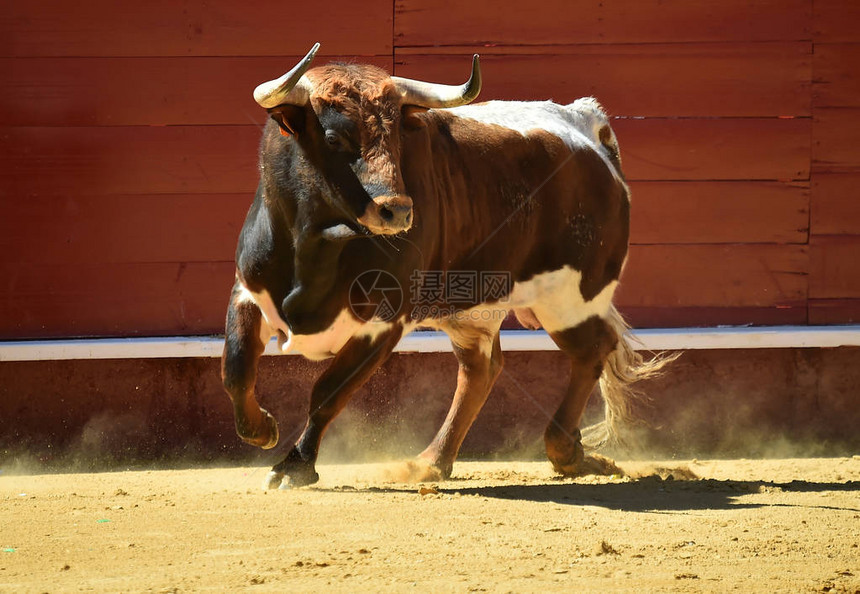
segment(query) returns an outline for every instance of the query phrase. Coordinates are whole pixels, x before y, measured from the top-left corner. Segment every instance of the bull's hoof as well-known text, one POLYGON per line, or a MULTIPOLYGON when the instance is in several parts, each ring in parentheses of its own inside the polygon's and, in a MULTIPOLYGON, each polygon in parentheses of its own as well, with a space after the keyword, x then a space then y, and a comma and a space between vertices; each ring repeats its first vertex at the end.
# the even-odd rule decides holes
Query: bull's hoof
POLYGON ((580 476, 584 475, 617 476, 625 476, 626 474, 614 461, 607 457, 595 454, 588 454, 584 459, 580 467, 580 476))
POLYGON ((548 430, 546 436, 546 446, 547 456, 551 463, 555 472, 566 477, 573 477, 588 473, 583 471, 583 464, 585 456, 578 429, 570 435, 564 434, 560 435, 554 431, 548 430))
POLYGON ((278 424, 275 418, 271 414, 264 410, 265 418, 269 426, 269 434, 270 436, 268 442, 260 446, 263 449, 270 449, 275 447, 279 440, 279 433, 278 424))
POLYGON ((552 462, 553 469, 560 477, 569 478, 573 478, 583 476, 589 473, 579 464, 560 464, 556 462, 552 462))
POLYGON ((319 475, 315 472, 294 474, 287 475, 282 472, 272 470, 266 476, 263 483, 263 490, 270 490, 277 489, 284 490, 306 486, 316 483, 319 479, 319 475))
POLYGON ((442 464, 429 460, 418 458, 415 462, 415 469, 424 474, 427 478, 422 480, 447 480, 451 478, 453 470, 453 463, 442 464))
POLYGON ((416 457, 415 461, 411 463, 416 469, 424 467, 428 476, 436 476, 426 480, 446 480, 451 477, 453 470, 453 460, 448 461, 442 460, 437 451, 430 446, 416 457))
POLYGON ((450 477, 450 470, 447 476, 436 466, 431 462, 421 457, 416 457, 418 458, 390 464, 384 469, 383 474, 386 480, 391 482, 406 483, 414 483, 435 482, 445 480, 450 477))
POLYGON ((282 482, 280 488, 285 489, 298 488, 314 484, 319 481, 319 474, 312 470, 311 472, 291 473, 285 478, 289 479, 285 482, 282 482))
POLYGON ((313 463, 305 460, 294 446, 283 461, 273 467, 267 475, 263 485, 264 489, 286 489, 303 487, 318 482, 319 476, 314 467, 313 463))
POLYGON ((272 470, 268 472, 263 482, 262 486, 263 490, 267 490, 278 489, 281 485, 284 477, 283 473, 272 470))
POLYGON ((568 478, 575 478, 589 475, 606 476, 625 476, 626 473, 612 460, 606 457, 594 454, 590 454, 577 464, 569 466, 559 467, 554 464, 554 469, 562 476, 568 478))
POLYGON ((279 440, 279 431, 277 422, 273 416, 265 409, 261 409, 263 416, 265 431, 258 431, 254 432, 246 428, 245 424, 240 422, 240 418, 237 414, 237 424, 236 422, 237 433, 242 440, 247 443, 265 449, 270 449, 276 446, 279 440))
POLYGON ((586 474, 591 474, 586 469, 583 463, 585 458, 581 456, 578 460, 574 459, 573 461, 564 462, 560 462, 556 460, 550 460, 554 471, 563 477, 575 477, 582 476, 586 474))

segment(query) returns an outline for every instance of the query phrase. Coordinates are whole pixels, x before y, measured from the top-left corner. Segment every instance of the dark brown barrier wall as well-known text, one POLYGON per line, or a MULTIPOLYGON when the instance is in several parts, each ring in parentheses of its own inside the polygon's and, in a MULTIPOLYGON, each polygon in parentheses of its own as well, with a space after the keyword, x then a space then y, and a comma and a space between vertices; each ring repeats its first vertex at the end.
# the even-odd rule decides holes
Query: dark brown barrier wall
POLYGON ((0 23, 0 338, 209 334, 222 332, 236 238, 256 184, 256 147, 264 114, 250 97, 254 86, 291 66, 316 40, 323 43, 319 60, 342 59, 374 62, 397 74, 456 83, 466 76, 471 53, 483 55, 485 88, 481 98, 570 100, 589 94, 597 96, 613 116, 633 194, 633 245, 618 301, 637 326, 740 324, 820 324, 852 322, 860 315, 860 142, 860 32, 860 8, 852 0, 632 0, 615 2, 551 0, 541 3, 404 0, 330 1, 323 12, 311 3, 258 2, 248 6, 226 0, 124 3, 98 0, 82 4, 55 0, 9 0, 0 23))
MULTIPOLYGON (((16 459, 32 468, 107 467, 164 459, 171 463, 236 460, 274 464, 280 452, 264 452, 242 444, 233 430, 232 406, 220 386, 217 359, 173 359, 167 360, 75 361, 5 363, 0 366, 0 466, 14 466, 16 459)), ((860 409, 857 405, 857 387, 860 383, 860 348, 688 351, 661 380, 642 386, 653 404, 637 408, 639 416, 652 425, 638 429, 634 448, 616 451, 617 456, 698 457, 711 456, 812 456, 853 454, 860 451, 860 409)), ((456 380, 456 360, 451 353, 433 354, 395 354, 358 393, 327 434, 321 448, 322 460, 355 461, 388 456, 404 458, 421 452, 441 424, 451 400, 456 380)), ((505 368, 463 446, 463 457, 492 455, 543 458, 542 434, 566 386, 568 364, 559 352, 507 353, 505 368)), ((311 385, 326 364, 308 362, 297 356, 264 357, 258 387, 260 401, 280 421, 281 449, 291 444, 304 424, 311 385)), ((592 400, 595 415, 600 412, 597 399, 592 400)))

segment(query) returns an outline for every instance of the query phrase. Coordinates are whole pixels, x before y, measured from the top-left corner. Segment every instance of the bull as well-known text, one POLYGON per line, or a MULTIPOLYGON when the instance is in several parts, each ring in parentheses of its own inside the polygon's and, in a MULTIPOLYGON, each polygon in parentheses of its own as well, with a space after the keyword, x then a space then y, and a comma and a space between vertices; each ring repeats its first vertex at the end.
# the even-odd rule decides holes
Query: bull
POLYGON ((331 362, 313 386, 305 430, 267 477, 267 487, 310 485, 319 479, 315 466, 323 433, 354 393, 388 357, 400 339, 418 326, 443 330, 450 338, 459 366, 456 391, 445 421, 419 459, 442 477, 450 477, 461 444, 503 367, 500 325, 511 310, 526 327, 543 328, 570 360, 570 384, 544 435, 546 453, 555 471, 565 476, 583 473, 584 448, 580 424, 590 392, 600 380, 608 416, 602 427, 610 431, 628 410, 631 382, 650 374, 656 366, 645 362, 622 338, 627 326, 611 303, 628 251, 630 198, 622 172, 617 141, 604 111, 594 99, 584 98, 569 104, 494 101, 469 105, 481 89, 481 74, 477 54, 467 83, 450 86, 397 77, 370 65, 332 64, 310 69, 318 44, 289 72, 256 88, 254 98, 268 113, 259 155, 259 185, 238 240, 235 282, 228 307, 222 367, 223 384, 234 406, 237 434, 247 443, 270 449, 278 442, 278 422, 255 399, 258 360, 274 336, 281 350, 331 362))

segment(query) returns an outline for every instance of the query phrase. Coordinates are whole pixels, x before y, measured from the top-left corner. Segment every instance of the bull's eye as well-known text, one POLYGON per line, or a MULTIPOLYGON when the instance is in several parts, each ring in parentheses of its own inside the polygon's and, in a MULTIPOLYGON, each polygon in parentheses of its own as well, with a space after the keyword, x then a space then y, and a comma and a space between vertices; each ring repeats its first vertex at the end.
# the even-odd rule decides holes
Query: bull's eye
POLYGON ((325 139, 326 143, 331 149, 338 150, 342 150, 344 144, 341 137, 337 133, 332 130, 328 130, 325 134, 325 139))
POLYGON ((324 136, 326 145, 331 152, 350 157, 350 161, 354 161, 359 158, 359 154, 350 139, 333 130, 330 129, 326 131, 324 136))

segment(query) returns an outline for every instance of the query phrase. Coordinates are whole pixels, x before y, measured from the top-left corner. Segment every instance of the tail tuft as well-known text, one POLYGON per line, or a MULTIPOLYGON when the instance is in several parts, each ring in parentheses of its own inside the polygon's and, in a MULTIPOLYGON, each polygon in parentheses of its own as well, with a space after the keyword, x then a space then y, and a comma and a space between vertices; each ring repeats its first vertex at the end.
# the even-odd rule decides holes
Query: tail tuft
POLYGON ((621 426, 642 423, 635 415, 635 405, 647 399, 632 386, 637 382, 662 376, 664 368, 680 357, 680 352, 662 353, 647 361, 631 345, 629 337, 630 326, 626 322, 616 308, 612 305, 608 322, 615 331, 619 338, 616 348, 607 358, 599 383, 605 406, 605 418, 602 422, 585 428, 582 432, 584 447, 591 449, 597 449, 611 443, 618 443, 623 441, 620 436, 621 426))

